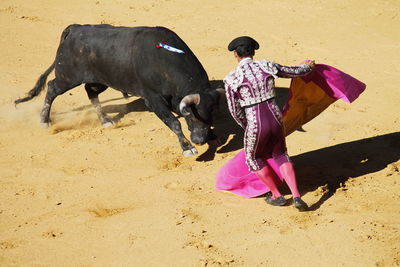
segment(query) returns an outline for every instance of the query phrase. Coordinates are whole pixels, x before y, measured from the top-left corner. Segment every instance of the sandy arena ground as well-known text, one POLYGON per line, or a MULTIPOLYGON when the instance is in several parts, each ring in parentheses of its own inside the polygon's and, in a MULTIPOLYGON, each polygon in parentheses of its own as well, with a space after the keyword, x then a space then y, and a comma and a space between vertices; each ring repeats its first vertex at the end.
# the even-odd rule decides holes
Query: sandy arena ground
MULTIPOLYGON (((139 1, 23 0, 1 0, 0 5, 0 84, 0 266, 386 266, 400 266, 400 108, 400 55, 400 2, 395 0, 306 1, 252 1, 222 0, 218 1, 148 0, 139 1), (366 83, 367 90, 351 105, 338 100, 318 117, 304 126, 305 132, 295 132, 287 138, 289 152, 296 166, 300 188, 312 210, 301 214, 291 206, 277 208, 267 205, 263 198, 247 199, 228 193, 214 190, 215 174, 241 147, 241 134, 227 113, 223 103, 217 113, 216 130, 226 142, 216 150, 205 146, 197 147, 200 155, 188 158, 182 157, 177 139, 157 117, 145 109, 142 102, 133 97, 126 101, 116 90, 107 90, 100 98, 107 113, 120 119, 114 127, 106 129, 101 127, 81 85, 56 99, 52 111, 53 126, 42 130, 39 125, 39 114, 45 95, 14 108, 13 101, 31 89, 39 76, 53 61, 61 33, 66 26, 73 23, 86 24, 104 23, 128 26, 167 26, 179 34, 202 62, 211 80, 220 81, 236 64, 232 54, 225 49, 230 40, 240 35, 251 35, 260 42, 261 49, 257 51, 256 59, 266 58, 289 66, 308 58, 337 67, 366 83)), ((277 86, 289 86, 289 80, 277 80, 277 86)), ((290 199, 289 191, 284 188, 285 196, 290 199)))

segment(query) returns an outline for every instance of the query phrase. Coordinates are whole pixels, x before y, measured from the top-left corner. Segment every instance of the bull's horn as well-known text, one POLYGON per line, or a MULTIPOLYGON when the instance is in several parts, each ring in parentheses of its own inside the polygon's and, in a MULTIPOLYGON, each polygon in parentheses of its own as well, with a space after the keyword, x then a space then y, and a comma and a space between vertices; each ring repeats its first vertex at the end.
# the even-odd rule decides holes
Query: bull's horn
POLYGON ((179 105, 179 109, 181 113, 183 116, 187 116, 190 114, 187 110, 187 106, 194 104, 198 105, 200 102, 200 95, 198 94, 192 94, 184 97, 181 101, 179 105))

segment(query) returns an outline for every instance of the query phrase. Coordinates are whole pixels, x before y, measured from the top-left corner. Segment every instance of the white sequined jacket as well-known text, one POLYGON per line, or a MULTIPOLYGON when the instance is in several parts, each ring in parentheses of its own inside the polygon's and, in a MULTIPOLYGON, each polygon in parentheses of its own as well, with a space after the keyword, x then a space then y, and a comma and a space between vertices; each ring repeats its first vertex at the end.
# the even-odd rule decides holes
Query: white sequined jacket
POLYGON ((247 123, 243 109, 247 106, 249 106, 260 103, 275 97, 275 86, 274 79, 278 77, 289 78, 306 75, 313 70, 306 64, 290 67, 281 65, 267 60, 253 61, 252 58, 244 58, 239 64, 237 68, 233 70, 224 78, 225 90, 228 105, 230 112, 235 120, 242 128, 246 128, 247 123))

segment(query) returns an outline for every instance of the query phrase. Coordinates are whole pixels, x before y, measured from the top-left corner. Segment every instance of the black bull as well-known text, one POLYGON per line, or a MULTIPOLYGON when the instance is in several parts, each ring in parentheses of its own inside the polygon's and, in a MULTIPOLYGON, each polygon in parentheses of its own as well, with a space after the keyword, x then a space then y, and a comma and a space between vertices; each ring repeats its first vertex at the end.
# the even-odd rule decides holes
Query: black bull
POLYGON ((196 144, 202 144, 215 137, 211 129, 212 119, 212 110, 218 103, 219 95, 223 92, 211 88, 207 74, 200 62, 182 39, 170 30, 162 27, 115 27, 108 25, 71 25, 63 31, 54 62, 39 78, 34 88, 28 92, 28 96, 15 101, 16 104, 29 100, 38 95, 43 89, 49 74, 55 69, 55 79, 48 82, 48 89, 40 116, 42 125, 47 128, 50 123, 50 109, 53 102, 56 97, 79 85, 84 84, 88 96, 95 108, 102 124, 106 127, 113 124, 112 119, 102 112, 98 95, 109 87, 130 95, 138 96, 144 99, 146 106, 158 116, 178 137, 184 156, 190 156, 198 152, 184 135, 179 121, 172 112, 184 116, 191 134, 191 141, 196 144), (179 53, 160 47, 160 43, 165 44, 185 52, 179 53))

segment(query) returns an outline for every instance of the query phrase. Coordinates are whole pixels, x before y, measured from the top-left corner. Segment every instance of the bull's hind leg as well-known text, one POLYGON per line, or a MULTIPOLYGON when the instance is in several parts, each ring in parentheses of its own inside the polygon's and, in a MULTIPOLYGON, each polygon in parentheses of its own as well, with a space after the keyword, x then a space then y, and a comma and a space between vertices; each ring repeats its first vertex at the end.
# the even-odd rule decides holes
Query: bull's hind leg
POLYGON ((107 89, 107 86, 102 84, 94 83, 87 83, 89 84, 85 84, 85 89, 90 100, 92 104, 95 108, 99 119, 103 127, 109 127, 113 125, 114 123, 112 119, 113 118, 108 117, 102 110, 100 102, 98 96, 99 94, 107 89))
POLYGON ((56 97, 77 86, 78 85, 66 85, 68 84, 58 82, 56 78, 48 82, 48 87, 43 107, 40 115, 41 119, 41 125, 44 129, 49 127, 51 122, 50 117, 50 111, 52 104, 56 97))

